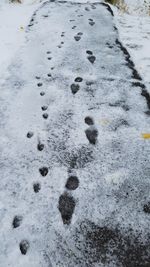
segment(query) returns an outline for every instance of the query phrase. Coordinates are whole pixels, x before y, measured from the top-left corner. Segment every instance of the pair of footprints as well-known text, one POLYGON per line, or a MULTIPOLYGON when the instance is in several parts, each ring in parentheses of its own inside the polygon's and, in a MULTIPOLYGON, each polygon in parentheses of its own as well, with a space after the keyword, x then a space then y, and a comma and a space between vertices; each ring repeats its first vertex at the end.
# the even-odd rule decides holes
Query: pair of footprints
MULTIPOLYGON (((69 225, 71 222, 72 217, 75 209, 76 203, 76 202, 72 195, 65 191, 59 198, 58 208, 61 214, 62 219, 63 223, 69 225)), ((79 185, 79 181, 77 176, 71 175, 68 179, 65 186, 68 191, 76 190, 77 189, 79 185)))
MULTIPOLYGON (((76 202, 72 195, 68 194, 68 192, 64 192, 60 197, 59 199, 58 208, 61 214, 62 219, 63 223, 69 225, 71 222, 72 217, 75 209, 76 203, 76 202)), ((88 116, 85 119, 85 123, 89 125, 89 127, 85 132, 86 136, 90 143, 95 145, 97 140, 98 135, 98 131, 97 130, 94 126, 94 122, 92 118, 88 116)), ((70 176, 67 181, 65 186, 67 190, 75 190, 77 189, 79 185, 79 181, 77 177, 78 176, 70 176)))
MULTIPOLYGON (((62 45, 64 45, 64 41, 61 41, 59 45, 56 47, 61 48, 62 48, 62 45)), ((65 36, 65 32, 62 32, 61 35, 61 37, 64 37, 65 36)))
MULTIPOLYGON (((83 80, 83 78, 82 77, 79 77, 75 78, 74 82, 76 83, 71 84, 70 89, 71 87, 72 94, 76 94, 80 89, 80 85, 77 83, 81 83, 83 80)), ((93 54, 93 52, 89 50, 86 51, 86 52, 88 56, 87 59, 93 64, 95 62, 96 58, 93 54)))

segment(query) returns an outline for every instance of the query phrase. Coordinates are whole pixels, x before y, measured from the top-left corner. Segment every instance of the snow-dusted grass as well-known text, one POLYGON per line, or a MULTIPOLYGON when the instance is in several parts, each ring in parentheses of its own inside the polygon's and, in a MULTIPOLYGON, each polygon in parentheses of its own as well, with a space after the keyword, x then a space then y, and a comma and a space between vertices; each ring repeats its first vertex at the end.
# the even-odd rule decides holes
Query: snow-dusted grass
POLYGON ((120 38, 122 42, 129 52, 132 58, 132 59, 135 63, 137 69, 141 75, 144 81, 148 86, 148 90, 150 90, 149 88, 150 82, 150 74, 149 76, 150 70, 150 16, 148 16, 148 7, 146 10, 146 8, 150 2, 149 0, 147 0, 147 4, 143 5, 143 0, 137 1, 131 1, 125 0, 126 5, 127 3, 128 9, 128 14, 112 6, 115 16, 115 22, 119 31, 120 38))
POLYGON ((25 30, 30 18, 34 11, 39 5, 39 1, 26 0, 21 4, 14 4, 16 3, 11 4, 6 1, 2 1, 0 4, 0 79, 6 75, 6 72, 7 68, 11 62, 15 54, 18 50, 20 46, 24 43, 25 37, 25 30))

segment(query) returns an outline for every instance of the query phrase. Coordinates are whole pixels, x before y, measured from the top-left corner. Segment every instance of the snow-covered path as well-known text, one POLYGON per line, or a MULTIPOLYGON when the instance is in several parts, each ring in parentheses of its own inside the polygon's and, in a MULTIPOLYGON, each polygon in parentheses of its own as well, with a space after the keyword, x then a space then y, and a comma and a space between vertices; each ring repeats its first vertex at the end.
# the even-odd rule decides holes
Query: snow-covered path
POLYGON ((0 134, 0 175, 1 179, 0 188, 0 238, 2 246, 0 246, 0 260, 2 267, 56 267, 123 267, 146 267, 149 263, 149 216, 150 211, 149 192, 149 162, 150 142, 141 136, 149 130, 150 116, 150 97, 128 53, 120 43, 117 29, 114 24, 113 17, 108 6, 98 3, 52 2, 48 1, 35 13, 30 22, 26 35, 26 41, 19 51, 9 69, 9 75, 5 83, 1 83, 0 108, 0 117, 1 121, 0 134))

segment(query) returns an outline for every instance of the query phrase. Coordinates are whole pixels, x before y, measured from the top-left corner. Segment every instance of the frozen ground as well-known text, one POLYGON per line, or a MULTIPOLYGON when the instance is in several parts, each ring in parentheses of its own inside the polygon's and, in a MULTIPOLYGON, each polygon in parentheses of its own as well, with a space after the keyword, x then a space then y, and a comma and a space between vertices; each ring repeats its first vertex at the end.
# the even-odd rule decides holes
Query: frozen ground
POLYGON ((6 80, 1 80, 0 111, 1 126, 0 131, 0 175, 1 179, 0 188, 0 238, 1 242, 0 251, 0 261, 2 266, 17 267, 124 267, 148 267, 150 260, 149 250, 150 246, 149 221, 150 206, 149 193, 149 159, 150 145, 149 140, 142 139, 142 134, 149 131, 150 115, 150 96, 126 49, 122 46, 113 18, 107 7, 99 3, 48 2, 35 13, 30 22, 23 42, 9 66, 6 80))

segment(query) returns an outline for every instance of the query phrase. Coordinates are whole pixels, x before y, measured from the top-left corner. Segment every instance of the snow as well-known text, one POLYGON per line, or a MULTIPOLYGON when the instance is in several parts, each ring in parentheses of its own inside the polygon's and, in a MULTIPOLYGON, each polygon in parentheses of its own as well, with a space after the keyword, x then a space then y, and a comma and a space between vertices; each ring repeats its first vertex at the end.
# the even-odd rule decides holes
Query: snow
POLYGON ((119 30, 119 34, 121 40, 128 50, 137 68, 149 90, 150 92, 149 84, 150 86, 150 75, 149 77, 150 69, 150 44, 149 46, 150 40, 150 16, 148 16, 148 7, 150 3, 149 0, 146 2, 145 0, 145 6, 144 7, 143 0, 139 1, 130 1, 126 0, 125 2, 129 8, 128 9, 129 14, 127 14, 123 12, 116 8, 113 8, 115 15, 115 21, 119 30))
POLYGON ((0 34, 1 38, 0 45, 0 77, 4 77, 4 74, 6 77, 6 71, 14 56, 17 52, 20 46, 24 43, 25 37, 25 30, 28 23, 34 11, 40 4, 36 1, 31 1, 26 0, 23 4, 11 4, 4 1, 1 1, 0 6, 0 34))
MULTIPOLYGON (((0 112, 1 125, 0 130, 0 175, 1 179, 0 188, 0 238, 2 245, 0 249, 0 261, 4 267, 102 267, 142 266, 148 263, 148 256, 146 250, 150 244, 148 239, 149 229, 149 214, 143 211, 143 206, 149 202, 149 155, 150 147, 149 140, 142 139, 142 133, 146 133, 149 129, 150 117, 145 114, 148 109, 145 99, 141 94, 141 88, 132 86, 132 82, 138 82, 132 75, 132 70, 128 67, 123 53, 115 41, 120 37, 114 27, 114 20, 104 5, 98 4, 47 2, 33 16, 34 23, 24 31, 20 31, 20 26, 26 27, 36 6, 26 6, 16 5, 14 13, 19 15, 15 23, 14 35, 15 39, 10 35, 9 44, 17 45, 12 52, 7 47, 2 46, 1 54, 9 53, 8 58, 2 57, 5 64, 3 79, 1 79, 0 112), (79 186, 75 191, 70 191, 65 188, 66 181, 70 175, 76 175, 79 180, 79 186), (91 131, 97 130, 96 144, 91 144, 85 134, 87 129, 91 131), (79 90, 76 94, 72 94, 71 87, 76 77, 80 77, 84 79, 79 84, 79 90), (28 240, 29 248, 26 255, 21 254, 19 245, 22 240, 28 240), (12 227, 13 217, 20 214, 23 219, 21 224, 17 229, 12 227), (66 207, 73 213, 67 225, 63 223, 63 211, 67 222, 70 214, 65 215, 66 207), (33 189, 33 184, 39 182, 42 189, 36 194, 33 189), (41 107, 47 105, 48 120, 44 119, 41 107), (85 123, 86 116, 93 117, 94 125, 90 126, 85 123), (87 51, 91 51, 96 60, 93 64, 89 61, 87 51), (48 173, 45 177, 40 174, 39 169, 44 167, 48 168, 48 173), (37 147, 39 142, 44 143, 44 151, 38 151, 37 147), (26 138, 29 131, 33 132, 32 138, 26 138), (78 42, 73 38, 77 35, 81 37, 78 42), (92 27, 89 23, 89 19, 95 22, 92 27), (74 212, 71 211, 75 202, 74 212), (61 196, 64 202, 62 206, 61 196), (51 77, 46 76, 50 73, 51 77)), ((3 37, 6 45, 9 40, 8 35, 3 37)), ((2 13, 8 12, 6 7, 2 7, 2 13)), ((11 31, 11 22, 5 30, 11 31)), ((13 12, 10 5, 9 12, 13 12)))

